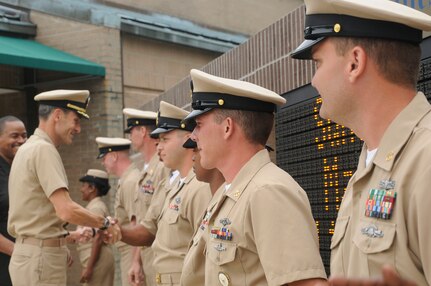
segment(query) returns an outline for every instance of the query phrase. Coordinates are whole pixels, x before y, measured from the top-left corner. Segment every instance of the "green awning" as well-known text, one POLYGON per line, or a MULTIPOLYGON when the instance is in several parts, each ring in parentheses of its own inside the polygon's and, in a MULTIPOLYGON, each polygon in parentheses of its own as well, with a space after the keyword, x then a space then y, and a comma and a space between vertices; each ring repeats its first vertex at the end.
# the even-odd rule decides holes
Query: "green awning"
POLYGON ((1 64, 31 68, 57 71, 99 76, 105 76, 105 67, 96 63, 89 61, 65 52, 47 46, 32 40, 0 36, 0 64, 1 64))

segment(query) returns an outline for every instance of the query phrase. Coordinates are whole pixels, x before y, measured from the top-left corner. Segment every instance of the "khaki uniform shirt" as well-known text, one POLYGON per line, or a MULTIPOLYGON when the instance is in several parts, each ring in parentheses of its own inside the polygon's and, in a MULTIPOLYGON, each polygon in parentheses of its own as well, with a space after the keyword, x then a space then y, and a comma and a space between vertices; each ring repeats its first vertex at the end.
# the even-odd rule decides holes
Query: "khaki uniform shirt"
MULTIPOLYGON (((145 218, 145 216, 151 204, 156 192, 165 192, 159 186, 164 179, 169 178, 170 170, 164 167, 157 154, 154 154, 150 160, 146 168, 144 166, 138 186, 138 190, 135 194, 134 201, 137 219, 140 221, 145 218)), ((141 258, 147 286, 155 285, 154 276, 155 278, 155 271, 153 265, 153 253, 151 247, 142 247, 141 254, 141 258)), ((160 203, 160 209, 164 202, 165 194, 161 194, 163 199, 160 203)))
MULTIPOLYGON (((118 183, 115 202, 114 201, 115 216, 123 227, 127 225, 131 222, 132 217, 136 216, 136 211, 134 201, 135 194, 138 190, 138 183, 140 176, 140 172, 133 163, 132 163, 122 175, 118 183)), ((120 253, 120 264, 122 285, 128 285, 128 277, 127 275, 132 263, 133 255, 133 247, 119 240, 115 245, 120 253)))
POLYGON ((119 223, 122 225, 129 223, 134 216, 136 217, 137 212, 135 202, 135 197, 138 190, 138 184, 140 177, 140 172, 133 163, 126 170, 121 177, 118 184, 114 206, 115 210, 115 217, 119 219, 119 223))
MULTIPOLYGON (((96 197, 93 199, 87 204, 86 209, 93 213, 104 217, 109 216, 108 208, 107 207, 100 197, 96 197)), ((85 267, 86 263, 86 262, 89 258, 91 253, 92 244, 91 240, 90 242, 84 243, 79 243, 77 249, 78 253, 79 251, 80 261, 85 267), (84 260, 85 261, 85 265, 84 264, 84 260)), ((105 246, 107 245, 102 245, 105 246)))
MULTIPOLYGON (((106 286, 113 285, 114 274, 115 270, 113 253, 110 245, 102 244, 97 262, 93 270, 93 274, 89 283, 84 283, 84 285, 101 285, 106 286)), ((109 216, 108 208, 107 207, 100 197, 96 197, 87 204, 86 209, 93 213, 104 217, 109 216)), ((87 267, 87 263, 90 258, 92 250, 92 241, 87 243, 80 243, 77 248, 79 255, 80 261, 83 268, 87 267)))
POLYGON ((55 191, 61 188, 68 189, 68 181, 62 161, 58 151, 47 134, 40 129, 36 129, 33 135, 29 138, 27 142, 20 147, 13 161, 10 174, 9 183, 9 190, 10 204, 8 224, 8 232, 15 237, 31 237, 40 239, 53 238, 67 235, 67 232, 62 225, 66 224, 56 214, 54 207, 49 198, 55 191))
MULTIPOLYGON (((196 177, 192 169, 184 181, 180 186, 174 186, 168 194, 164 204, 163 210, 158 219, 157 228, 158 226, 157 234, 152 246, 154 254, 154 266, 157 273, 181 273, 184 258, 187 252, 189 243, 200 222, 202 215, 206 208, 211 198, 211 192, 208 184, 197 181, 196 177)), ((146 220, 144 220, 142 225, 146 226, 146 220)))
POLYGON ((404 278, 415 281, 419 285, 431 285, 431 226, 429 221, 431 212, 431 192, 430 188, 431 176, 431 107, 422 93, 418 93, 406 108, 398 115, 385 132, 374 159, 369 165, 365 168, 366 146, 362 150, 357 171, 352 177, 348 185, 339 211, 331 246, 331 273, 336 275, 370 277, 381 275, 381 266, 386 263, 395 267, 397 272, 404 278), (379 218, 371 216, 366 211, 369 204, 379 205, 378 200, 385 202, 384 208, 376 209, 377 213, 387 213, 379 218), (370 189, 380 190, 381 198, 370 198, 370 189), (396 192, 396 200, 391 199, 396 192), (386 215, 391 211, 391 216, 386 215))
POLYGON ((181 278, 180 285, 186 286, 191 285, 205 285, 205 248, 206 246, 205 241, 202 237, 204 233, 208 231, 208 222, 211 216, 213 211, 217 205, 220 200, 220 197, 224 194, 225 186, 224 183, 214 195, 209 204, 207 209, 201 218, 201 222, 194 235, 189 245, 189 249, 184 260, 181 278))
POLYGON ((264 149, 260 151, 245 164, 232 182, 229 188, 223 195, 220 202, 214 210, 210 219, 208 230, 203 237, 206 241, 205 285, 281 285, 295 281, 313 278, 327 278, 320 255, 316 227, 306 193, 287 173, 271 163, 268 152, 264 149))
POLYGON ((169 177, 170 170, 164 167, 163 163, 159 160, 159 156, 156 154, 154 154, 149 163, 147 168, 142 171, 137 193, 135 191, 134 201, 137 217, 139 221, 145 218, 145 215, 151 203, 154 194, 157 190, 162 180, 169 177))

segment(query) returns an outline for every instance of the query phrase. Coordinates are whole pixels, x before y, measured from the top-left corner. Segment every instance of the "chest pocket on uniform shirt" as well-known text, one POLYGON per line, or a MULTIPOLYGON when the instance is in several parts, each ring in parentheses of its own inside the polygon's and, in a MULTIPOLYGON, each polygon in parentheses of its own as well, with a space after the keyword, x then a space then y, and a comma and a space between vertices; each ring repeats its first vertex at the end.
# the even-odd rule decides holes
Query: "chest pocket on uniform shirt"
POLYGON ((354 244, 365 254, 381 253, 389 249, 392 245, 394 241, 396 230, 396 225, 388 222, 384 222, 380 220, 360 219, 359 225, 355 232, 353 239, 354 244))
POLYGON ((355 230, 353 236, 353 242, 362 254, 356 259, 363 265, 368 265, 366 271, 368 271, 367 275, 372 276, 380 275, 380 271, 381 265, 386 264, 395 265, 395 252, 393 247, 396 233, 396 225, 388 222, 384 222, 380 220, 363 218, 360 221, 358 226, 355 230))
POLYGON ((219 266, 226 264, 235 260, 236 251, 237 249, 237 245, 233 243, 230 243, 222 241, 211 241, 209 245, 207 245, 207 254, 209 259, 215 264, 219 266))
POLYGON ((165 219, 168 224, 173 224, 177 223, 179 215, 179 211, 170 209, 168 209, 165 215, 165 219))
POLYGON ((337 218, 335 226, 334 235, 333 235, 330 247, 331 250, 335 248, 339 245, 343 238, 344 238, 348 223, 349 223, 349 216, 345 216, 347 217, 343 217, 337 218))

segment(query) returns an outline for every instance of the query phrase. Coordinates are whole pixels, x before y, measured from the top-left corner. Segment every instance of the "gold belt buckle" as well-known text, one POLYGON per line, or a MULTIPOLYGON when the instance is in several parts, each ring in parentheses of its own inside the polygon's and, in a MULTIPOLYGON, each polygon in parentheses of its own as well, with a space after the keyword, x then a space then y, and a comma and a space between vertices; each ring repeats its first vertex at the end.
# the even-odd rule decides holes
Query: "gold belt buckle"
POLYGON ((156 275, 156 282, 157 284, 161 284, 161 275, 162 274, 158 273, 156 275))

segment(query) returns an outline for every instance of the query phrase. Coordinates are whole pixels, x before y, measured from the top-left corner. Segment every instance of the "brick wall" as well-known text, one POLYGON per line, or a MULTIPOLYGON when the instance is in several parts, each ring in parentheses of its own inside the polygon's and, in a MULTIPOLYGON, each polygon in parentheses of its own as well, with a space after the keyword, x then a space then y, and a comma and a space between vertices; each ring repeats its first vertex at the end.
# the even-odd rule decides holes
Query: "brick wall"
POLYGON ((143 38, 126 34, 122 34, 122 40, 123 75, 124 93, 124 103, 125 107, 137 107, 157 97, 160 93, 170 88, 183 78, 188 75, 190 69, 195 66, 201 66, 209 62, 220 55, 220 53, 211 52, 143 38))
MULTIPOLYGON (((293 60, 288 56, 290 51, 297 47, 303 40, 303 27, 305 11, 304 6, 302 6, 253 36, 248 41, 217 58, 203 67, 195 66, 194 68, 200 69, 211 74, 218 76, 235 79, 239 79, 257 84, 281 94, 302 86, 310 82, 314 71, 314 66, 311 61, 303 61, 293 60)), ((186 109, 190 109, 190 75, 154 100, 141 107, 146 110, 157 110, 161 100, 169 102, 186 109)), ((269 141, 270 145, 275 146, 274 130, 269 141)))

